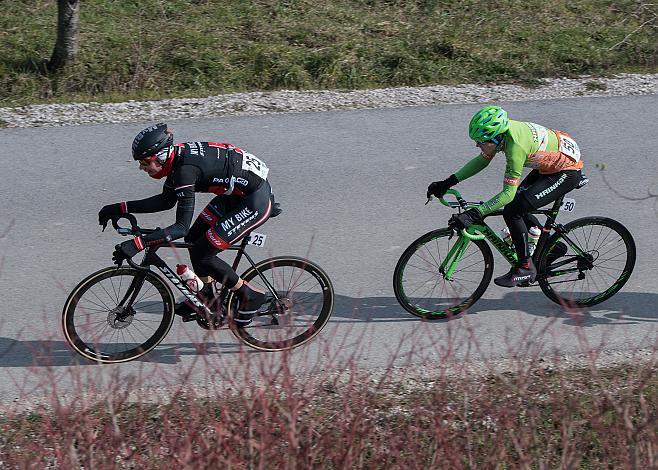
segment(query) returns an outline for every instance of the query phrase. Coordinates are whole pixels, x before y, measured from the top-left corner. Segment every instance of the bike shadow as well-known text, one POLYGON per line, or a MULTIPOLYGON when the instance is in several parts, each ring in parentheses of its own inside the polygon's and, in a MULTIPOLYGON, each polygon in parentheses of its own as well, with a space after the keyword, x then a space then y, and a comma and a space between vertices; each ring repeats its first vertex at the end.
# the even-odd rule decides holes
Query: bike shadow
POLYGON ((507 293, 503 299, 509 308, 513 308, 534 316, 562 319, 564 324, 585 327, 594 327, 600 325, 629 325, 643 323, 658 323, 658 293, 624 292, 619 292, 609 299, 599 304, 589 307, 568 309, 545 298, 541 292, 521 291, 507 293))
MULTIPOLYGON (((480 298, 465 314, 469 315, 492 314, 502 311, 519 311, 525 314, 539 317, 560 319, 567 325, 590 327, 601 325, 626 325, 646 322, 658 324, 658 293, 648 293, 621 292, 604 302, 591 307, 575 309, 567 309, 547 299, 542 292, 535 292, 523 289, 519 289, 505 294, 499 299, 480 298)), ((405 311, 394 297, 374 297, 356 298, 337 295, 331 322, 392 322, 425 321, 405 311)), ((437 323, 452 321, 463 317, 463 314, 447 318, 430 321, 437 323)))
MULTIPOLYGON (((23 367, 33 367, 92 366, 100 364, 84 358, 73 352, 65 341, 53 340, 20 340, 12 338, 0 337, 0 368, 23 367)), ((216 342, 209 340, 184 342, 173 344, 166 344, 167 339, 165 337, 165 344, 160 345, 148 354, 131 362, 136 363, 141 362, 145 363, 174 364, 180 363, 182 358, 186 356, 193 356, 197 357, 224 354, 230 354, 234 355, 245 353, 252 354, 260 352, 248 348, 237 341, 216 342)))
MULTIPOLYGON (((658 323, 658 293, 644 293, 621 292, 601 304, 588 308, 573 310, 567 310, 547 299, 541 292, 519 289, 505 294, 499 299, 481 299, 464 314, 432 321, 439 324, 460 319, 467 315, 493 315, 497 312, 509 312, 518 311, 531 316, 560 319, 566 325, 585 327, 595 327, 601 325, 626 325, 642 323, 658 323)), ((71 350, 65 340, 22 340, 0 336, 0 368, 25 367, 35 367, 90 366, 99 364, 83 358, 71 350)), ((404 322, 419 322, 423 320, 408 313, 400 306, 394 297, 354 297, 337 295, 329 325, 341 326, 345 324, 404 322)), ((143 357, 132 362, 167 364, 177 364, 185 357, 199 357, 223 354, 259 354, 260 352, 243 345, 235 337, 223 342, 210 339, 190 340, 173 344, 166 339, 164 343, 143 357)))

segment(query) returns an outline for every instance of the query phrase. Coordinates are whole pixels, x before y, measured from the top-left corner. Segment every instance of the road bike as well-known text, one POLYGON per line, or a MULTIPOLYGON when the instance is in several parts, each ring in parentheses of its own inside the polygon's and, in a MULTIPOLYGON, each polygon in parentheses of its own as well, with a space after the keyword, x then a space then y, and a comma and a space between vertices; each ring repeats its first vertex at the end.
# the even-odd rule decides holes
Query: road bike
MULTIPOLYGON (((538 272, 533 284, 526 283, 523 287, 539 286, 549 299, 568 308, 590 307, 606 300, 619 291, 629 279, 635 265, 636 249, 632 234, 620 223, 608 217, 583 217, 563 225, 555 222, 560 211, 573 211, 576 200, 562 196, 556 200, 551 208, 534 210, 530 213, 545 215, 547 219, 532 257, 538 272)), ((427 319, 439 319, 464 312, 482 296, 491 281, 494 269, 494 258, 489 245, 493 245, 511 266, 518 262, 514 247, 507 244, 484 220, 490 217, 502 216, 502 209, 484 217, 483 221, 460 231, 450 227, 434 230, 418 238, 404 251, 396 265, 393 282, 395 295, 401 306, 414 315, 427 319)), ((455 197, 456 203, 440 198, 442 205, 461 211, 481 204, 481 202, 466 202, 458 191, 451 189, 446 193, 455 197)))
MULTIPOLYGON (((65 303, 62 316, 62 325, 67 341, 75 351, 88 359, 102 363, 118 363, 136 359, 153 350, 167 336, 175 317, 175 303, 172 285, 193 305, 193 313, 182 316, 184 322, 196 321, 202 328, 212 330, 228 328, 245 344, 263 351, 277 351, 288 350, 305 344, 317 335, 330 319, 334 303, 334 291, 330 278, 318 265, 304 258, 291 256, 274 257, 256 263, 246 251, 248 245, 263 246, 266 235, 253 232, 243 238, 240 244, 227 248, 237 253, 232 266, 236 271, 243 256, 251 265, 240 277, 268 295, 268 299, 248 326, 240 326, 232 319, 239 300, 234 292, 218 283, 213 285, 214 299, 205 302, 187 286, 157 253, 160 248, 190 248, 190 243, 176 242, 156 247, 147 247, 140 263, 127 259, 129 266, 107 267, 88 276, 74 288, 65 303), (150 268, 157 267, 161 275, 150 268)), ((112 220, 113 227, 123 236, 146 235, 156 230, 139 228, 134 215, 126 214, 112 220), (131 228, 118 226, 118 221, 121 217, 129 220, 131 228)))

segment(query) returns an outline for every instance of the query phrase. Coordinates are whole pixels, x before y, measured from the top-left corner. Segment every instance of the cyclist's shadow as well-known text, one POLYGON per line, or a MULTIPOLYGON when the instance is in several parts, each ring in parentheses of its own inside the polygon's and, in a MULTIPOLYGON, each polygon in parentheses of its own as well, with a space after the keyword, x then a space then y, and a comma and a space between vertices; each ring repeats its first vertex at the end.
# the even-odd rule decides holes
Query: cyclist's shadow
MULTIPOLYGON (((588 308, 574 309, 567 309, 547 299, 542 292, 526 289, 518 289, 505 294, 499 299, 480 298, 468 311, 465 315, 495 315, 496 311, 518 311, 535 316, 562 319, 565 325, 589 327, 612 324, 619 325, 646 322, 658 323, 658 293, 648 293, 620 292, 605 302, 588 308)), ((331 323, 343 323, 356 321, 367 322, 390 322, 423 321, 408 313, 400 306, 394 297, 374 297, 356 298, 344 296, 337 296, 331 323)), ((462 314, 454 317, 432 321, 438 323, 452 321, 463 317, 462 314)))
MULTIPOLYGON (((55 367, 79 365, 99 365, 99 364, 81 357, 71 350, 66 341, 52 340, 22 340, 4 337, 0 337, 0 369, 10 367, 55 367)), ((137 362, 167 364, 179 364, 184 356, 207 356, 223 354, 258 353, 258 351, 248 348, 232 338, 224 342, 204 340, 167 344, 166 337, 162 344, 146 355, 131 362, 137 362)))
MULTIPOLYGON (((590 308, 567 310, 547 299, 541 292, 527 289, 518 289, 505 294, 499 299, 480 299, 465 315, 495 315, 497 311, 518 311, 535 316, 560 319, 567 325, 590 327, 601 325, 625 325, 645 322, 658 323, 658 293, 620 292, 603 303, 590 308)), ((64 340, 22 340, 0 336, 0 368, 15 367, 56 367, 76 365, 98 365, 73 352, 64 340)), ((339 327, 348 323, 355 326, 363 323, 418 322, 422 320, 406 312, 393 297, 355 297, 336 295, 334 310, 328 326, 333 325, 339 327)), ((246 352, 257 355, 261 352, 247 347, 232 337, 223 342, 212 338, 175 342, 166 338, 154 351, 132 362, 167 364, 179 364, 182 358, 246 352)), ((432 321, 438 324, 463 318, 463 314, 447 319, 432 321)))
MULTIPOLYGON (((592 327, 600 325, 627 325, 647 322, 652 323, 658 323, 658 311, 656 307, 658 303, 658 293, 619 292, 609 299, 599 304, 589 307, 569 309, 555 303, 544 297, 543 293, 520 289, 507 294, 501 299, 489 302, 503 303, 501 308, 506 310, 515 309, 534 316, 563 319, 565 325, 592 327)), ((474 305, 474 310, 478 311, 479 302, 474 305)), ((483 303, 487 303, 486 299, 483 303)))

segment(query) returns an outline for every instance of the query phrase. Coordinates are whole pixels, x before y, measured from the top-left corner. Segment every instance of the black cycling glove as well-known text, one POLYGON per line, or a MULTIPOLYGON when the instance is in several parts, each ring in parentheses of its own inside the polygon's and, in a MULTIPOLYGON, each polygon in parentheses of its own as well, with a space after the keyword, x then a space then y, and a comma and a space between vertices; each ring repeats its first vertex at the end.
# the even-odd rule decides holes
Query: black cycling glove
POLYGON ((476 223, 480 223, 482 219, 482 216, 479 210, 475 208, 471 208, 460 214, 455 214, 450 218, 449 222, 449 226, 458 228, 459 229, 466 229, 471 225, 476 223))
POLYGON ((145 244, 140 236, 136 236, 133 240, 129 240, 115 246, 115 250, 112 257, 114 263, 119 267, 125 259, 131 258, 145 248, 145 244))
POLYGON ((442 181, 433 182, 428 186, 427 191, 427 197, 428 199, 432 196, 439 198, 444 196, 449 189, 454 186, 459 182, 456 176, 453 173, 450 177, 442 181))
POLYGON ((98 213, 99 220, 99 224, 105 228, 108 222, 112 217, 124 214, 122 207, 123 203, 115 203, 117 204, 112 204, 104 206, 98 213))

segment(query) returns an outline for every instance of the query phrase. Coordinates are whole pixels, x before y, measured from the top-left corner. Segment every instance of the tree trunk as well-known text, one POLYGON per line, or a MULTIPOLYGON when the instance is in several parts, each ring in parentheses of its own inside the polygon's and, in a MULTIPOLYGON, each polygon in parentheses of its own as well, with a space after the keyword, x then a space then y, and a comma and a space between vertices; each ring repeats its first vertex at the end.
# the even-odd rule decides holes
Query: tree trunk
POLYGON ((49 71, 56 71, 61 69, 74 59, 78 51, 78 41, 79 9, 80 0, 58 0, 58 15, 57 38, 53 53, 48 65, 49 71))

